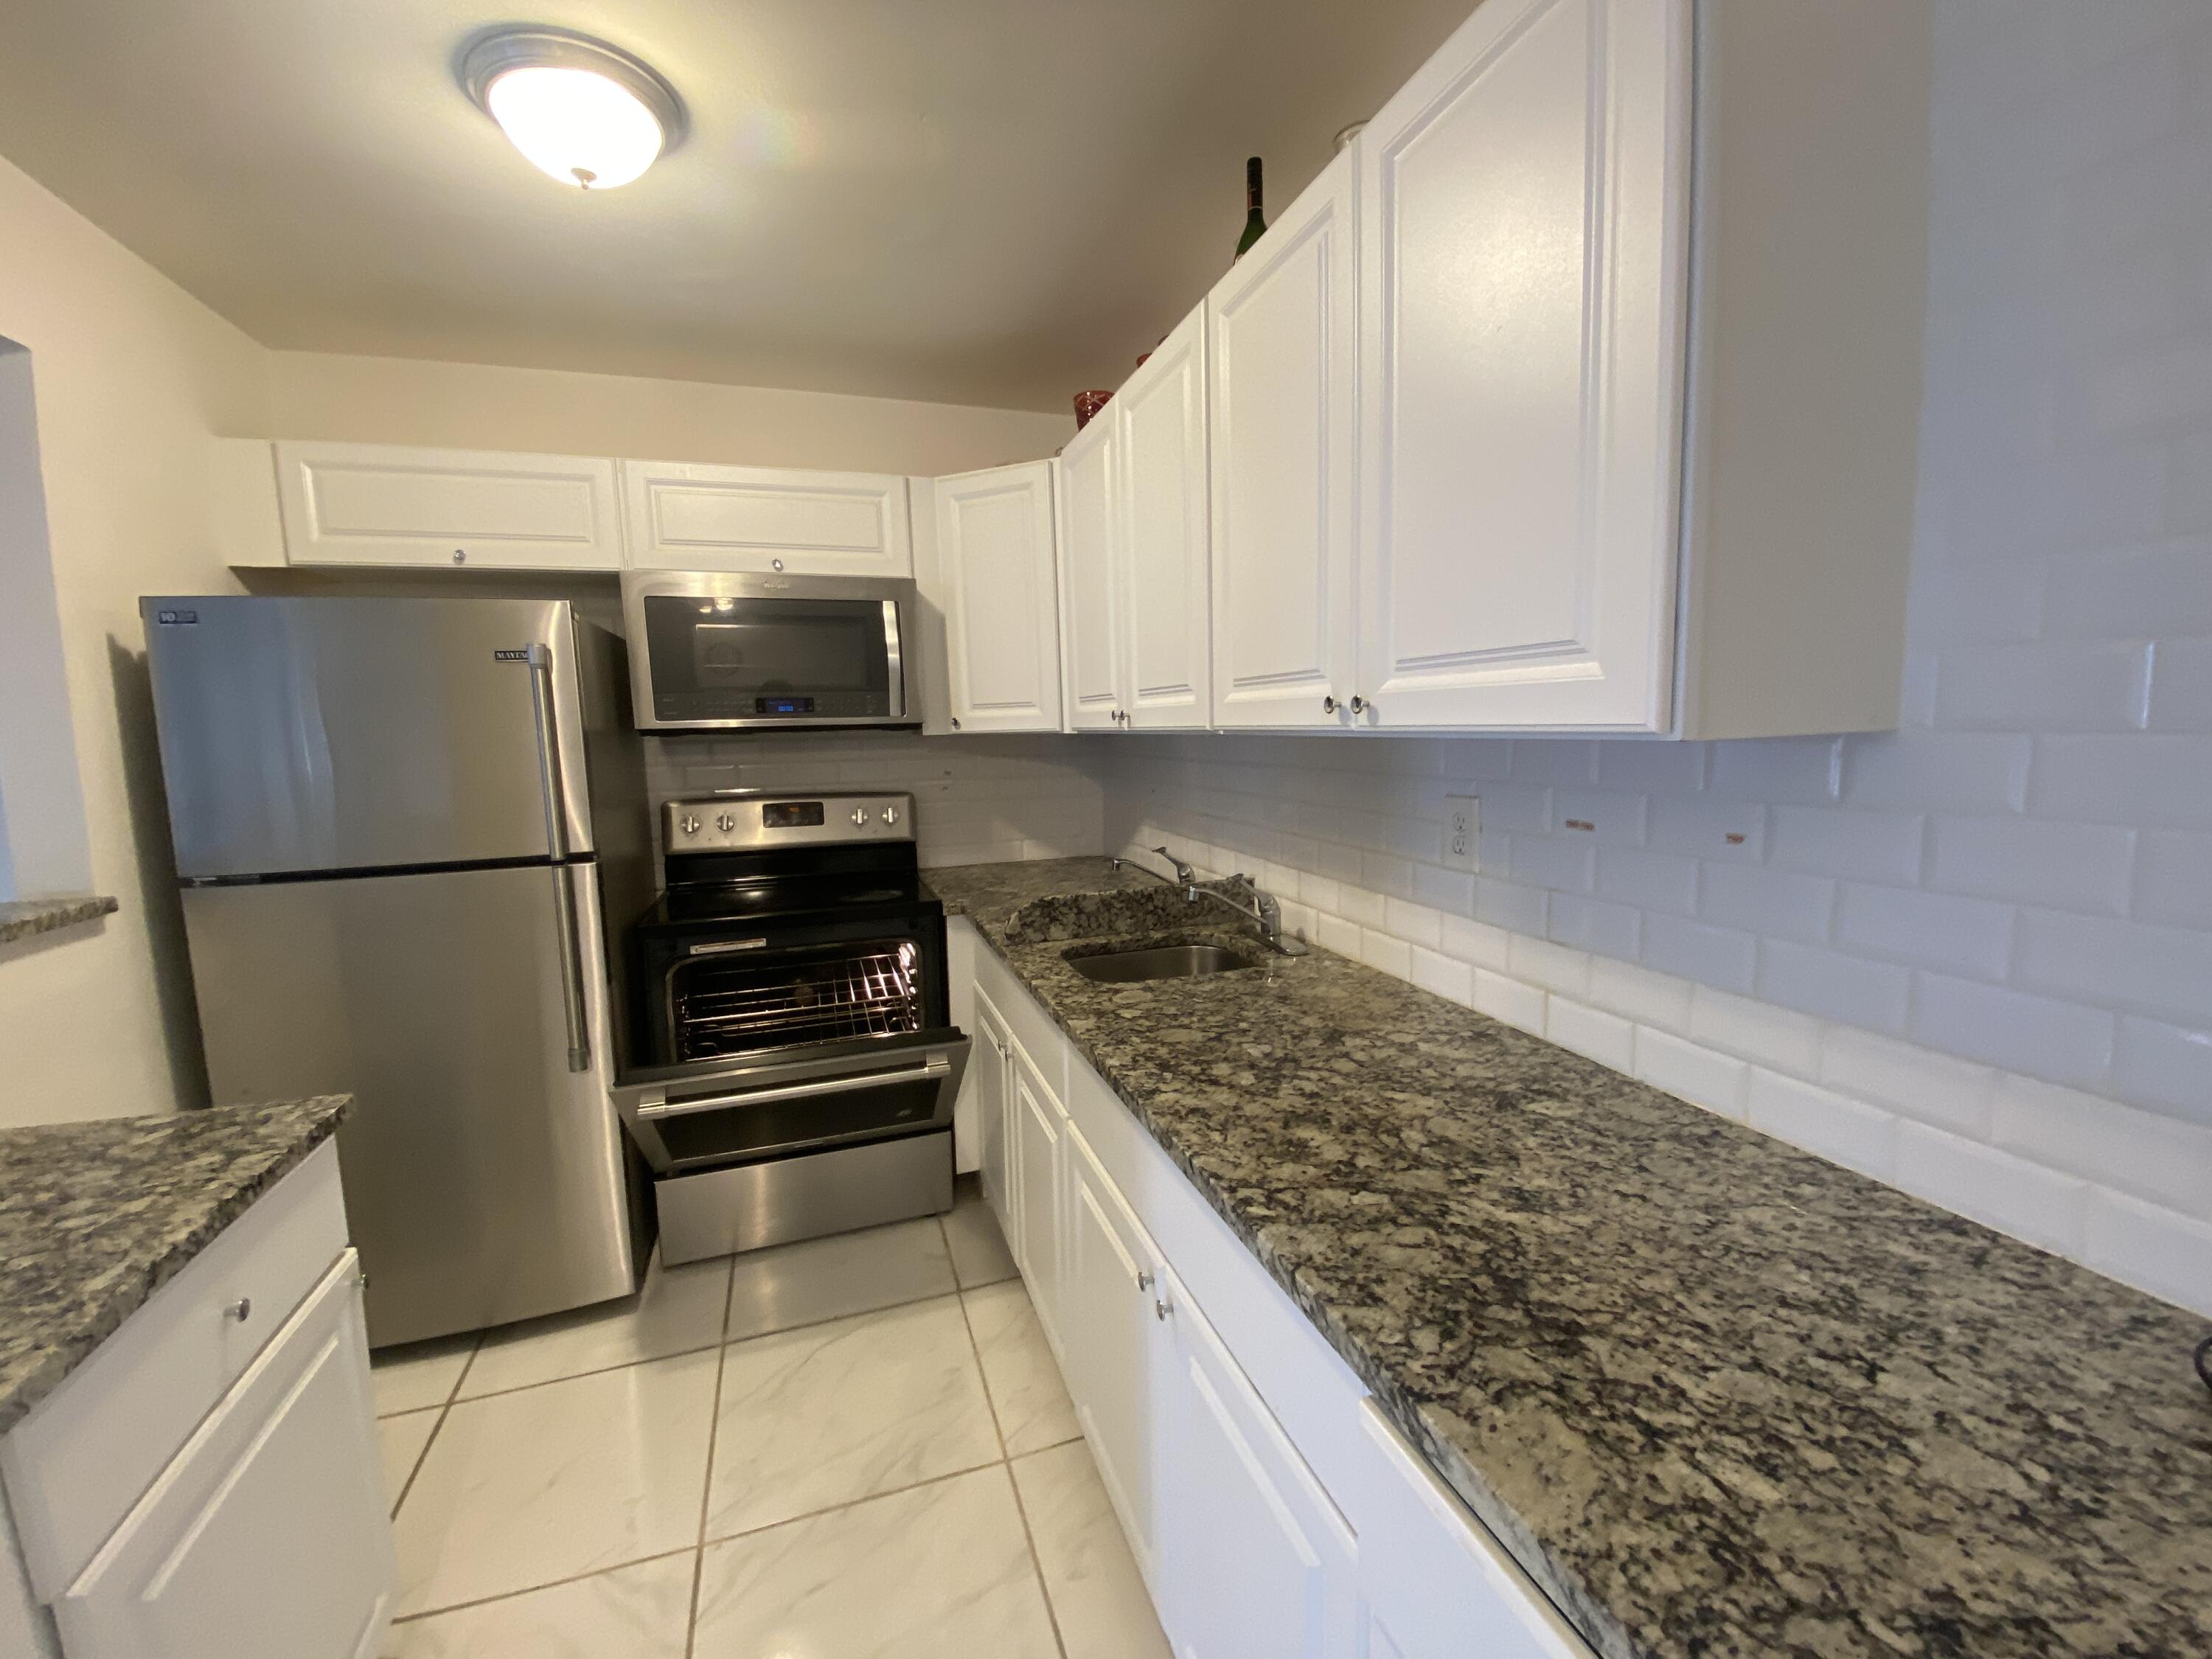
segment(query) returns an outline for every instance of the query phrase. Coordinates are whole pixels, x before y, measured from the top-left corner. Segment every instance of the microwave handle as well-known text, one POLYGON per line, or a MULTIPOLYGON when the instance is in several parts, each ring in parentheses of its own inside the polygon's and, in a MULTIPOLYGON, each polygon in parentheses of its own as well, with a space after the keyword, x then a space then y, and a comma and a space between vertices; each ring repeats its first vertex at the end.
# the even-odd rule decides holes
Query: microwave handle
POLYGON ((571 1073, 586 1072, 590 1063, 589 1034, 583 986, 573 871, 564 862, 569 854, 562 793, 550 645, 539 641, 527 647, 538 753, 540 783, 545 821, 556 915, 556 936, 567 1041, 567 1064, 571 1073))

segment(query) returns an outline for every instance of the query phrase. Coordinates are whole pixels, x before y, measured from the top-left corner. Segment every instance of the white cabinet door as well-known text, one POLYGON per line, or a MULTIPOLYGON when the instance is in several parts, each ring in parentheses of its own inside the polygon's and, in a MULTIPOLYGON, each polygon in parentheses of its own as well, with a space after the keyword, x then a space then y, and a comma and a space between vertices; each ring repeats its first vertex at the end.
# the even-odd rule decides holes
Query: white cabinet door
POLYGON ((1354 690, 1354 622, 1356 353, 1359 313, 1355 153, 1337 155, 1212 293, 1207 302, 1211 448, 1212 723, 1222 727, 1334 727, 1354 690))
POLYGON ((902 578, 913 575, 907 483, 902 476, 624 460, 620 464, 629 563, 631 568, 738 572, 773 572, 902 578))
POLYGON ((1060 1286, 1070 1391, 1103 1481, 1147 1583, 1156 1583, 1158 1522, 1153 1463, 1158 1452, 1168 1331, 1156 1313, 1162 1257, 1076 1125, 1067 1125, 1065 1194, 1067 1210, 1060 1286))
POLYGON ((276 446, 280 509, 289 561, 293 565, 432 566, 522 569, 617 570, 623 563, 614 462, 607 459, 280 441, 276 446))
POLYGON ((299 1656, 299 1659, 372 1659, 389 1620, 397 1575, 374 1425, 356 1255, 349 1249, 155 1481, 54 1608, 70 1659, 232 1659, 240 1654, 299 1656))
POLYGON ((1076 730, 1118 729, 1126 706, 1122 685, 1117 544, 1115 421, 1112 404, 1067 444, 1058 461, 1060 508, 1060 560, 1063 612, 1061 634, 1068 727, 1076 730))
POLYGON ((1104 413, 1114 420, 1119 527, 1116 539, 1125 726, 1203 729, 1210 720, 1207 435, 1206 427, 1205 307, 1200 306, 1171 332, 1117 393, 1104 413))
POLYGON ((1359 1539, 1360 1618, 1367 1659, 1459 1659, 1474 1653, 1488 1659, 1594 1659, 1591 1650, 1487 1531, 1464 1511, 1458 1501, 1382 1416, 1370 1398, 1361 1407, 1362 1435, 1373 1455, 1358 1486, 1346 1493, 1346 1506, 1359 1539))
POLYGON ((1163 1403, 1157 1594, 1178 1659, 1349 1659, 1356 1650, 1357 1558, 1354 1537, 1299 1455, 1180 1282, 1167 1271, 1160 1280, 1173 1341, 1173 1395, 1163 1403))
POLYGON ((1017 1234, 1009 1237, 1041 1322, 1057 1346, 1063 1328, 1060 1316, 1061 1191, 1066 1117, 1063 1107, 1018 1041, 1013 1046, 1012 1089, 1010 1105, 1017 1192, 1017 1234))
POLYGON ((949 590, 949 680, 952 725, 961 732, 1060 730, 1061 720, 1059 622, 1050 463, 1038 461, 937 480, 938 559, 949 590))
POLYGON ((1006 1018, 979 983, 973 988, 977 1039, 972 1050, 970 1073, 977 1083, 975 1100, 979 1152, 979 1181, 986 1200, 1011 1248, 1019 1237, 1013 1157, 1013 1123, 1010 1109, 1012 1094, 1012 1044, 1006 1018))
POLYGON ((1376 116, 1359 139, 1362 288, 1359 686, 1376 722, 1390 726, 1664 728, 1672 652, 1687 233, 1691 0, 1490 0, 1376 116))

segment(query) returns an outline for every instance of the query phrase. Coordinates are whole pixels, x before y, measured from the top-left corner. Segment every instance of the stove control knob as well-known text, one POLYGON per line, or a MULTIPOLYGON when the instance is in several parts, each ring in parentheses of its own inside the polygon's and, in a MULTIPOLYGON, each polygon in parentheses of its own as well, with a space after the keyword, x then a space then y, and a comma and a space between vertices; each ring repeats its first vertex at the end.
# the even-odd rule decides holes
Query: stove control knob
POLYGON ((686 836, 696 834, 702 826, 701 820, 695 815, 687 813, 680 819, 678 827, 686 836))
POLYGON ((869 820, 869 814, 866 808, 856 806, 851 815, 851 821, 856 828, 865 828, 869 820))
POLYGON ((717 827, 725 834, 732 833, 736 827, 736 819, 733 814, 725 811, 716 820, 717 827))
POLYGON ((883 823, 888 826, 896 825, 899 818, 899 811, 896 805, 887 805, 882 810, 881 816, 883 823))

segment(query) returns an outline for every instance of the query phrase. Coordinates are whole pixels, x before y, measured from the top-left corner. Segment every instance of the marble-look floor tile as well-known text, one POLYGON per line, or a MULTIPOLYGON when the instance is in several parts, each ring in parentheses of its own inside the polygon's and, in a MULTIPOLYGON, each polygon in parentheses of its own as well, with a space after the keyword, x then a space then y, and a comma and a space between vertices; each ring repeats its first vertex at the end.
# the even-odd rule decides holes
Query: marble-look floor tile
POLYGON ((459 1389, 463 1399, 714 1346, 720 1342, 732 1263, 723 1259, 663 1269, 656 1255, 639 1293, 629 1298, 489 1331, 459 1389))
POLYGON ((373 1385, 376 1410, 380 1417, 445 1405, 462 1379, 480 1339, 477 1333, 380 1349, 372 1354, 373 1385))
POLYGON ((943 1233, 933 1217, 744 1254, 735 1258, 727 1337, 732 1340, 952 1292, 957 1286, 943 1233))
POLYGON ((703 1557, 695 1659, 1057 1659, 1056 1645, 1007 1471, 997 1465, 708 1547, 703 1557))
POLYGON ((696 1552, 689 1550, 540 1589, 393 1625, 380 1650, 384 1659, 685 1659, 696 1552))
POLYGON ((378 1426, 382 1469, 389 1508, 397 1510, 407 1484, 439 1423, 441 1413, 438 1407, 379 1419, 378 1426))
POLYGON ((1018 1270, 993 1212, 976 1186, 963 1180, 954 1208, 939 1218, 945 1230, 955 1273, 962 1289, 974 1288, 1015 1278, 1018 1270))
POLYGON ((453 1404, 424 1459, 395 1524, 402 1615, 520 1591, 696 1543, 719 1355, 709 1350, 453 1404))
POLYGON ((1017 1456, 1073 1439, 1081 1433, 1074 1409, 1023 1283, 1016 1280, 962 1292, 981 1360, 983 1373, 1009 1456, 1017 1456))
POLYGON ((732 1343, 726 1352, 706 1535, 723 1537, 998 1461, 1002 1455, 969 1333, 957 1298, 949 1297, 732 1343))
POLYGON ((1011 1466, 1067 1659, 1171 1659, 1171 1653, 1128 1544, 1085 1443, 1079 1440, 1016 1460, 1011 1466))

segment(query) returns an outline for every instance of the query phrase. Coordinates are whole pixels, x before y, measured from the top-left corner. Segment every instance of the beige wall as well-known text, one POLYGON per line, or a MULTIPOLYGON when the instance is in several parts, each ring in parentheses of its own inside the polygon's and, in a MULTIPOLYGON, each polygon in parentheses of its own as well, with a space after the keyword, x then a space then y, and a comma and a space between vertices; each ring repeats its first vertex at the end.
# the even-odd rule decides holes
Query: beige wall
POLYGON ((422 361, 292 352, 270 354, 270 436, 599 454, 692 462, 856 470, 937 475, 1049 456, 1074 433, 1073 416, 706 383, 422 361))
POLYGON ((138 596, 157 591, 230 591, 235 586, 214 547, 204 510, 203 441, 209 433, 261 430, 267 422, 263 349, 3 161, 0 164, 0 333, 30 350, 54 580, 96 888, 118 896, 122 909, 100 927, 0 950, 0 1124, 160 1110, 198 1095, 200 1067, 143 682, 138 596))

